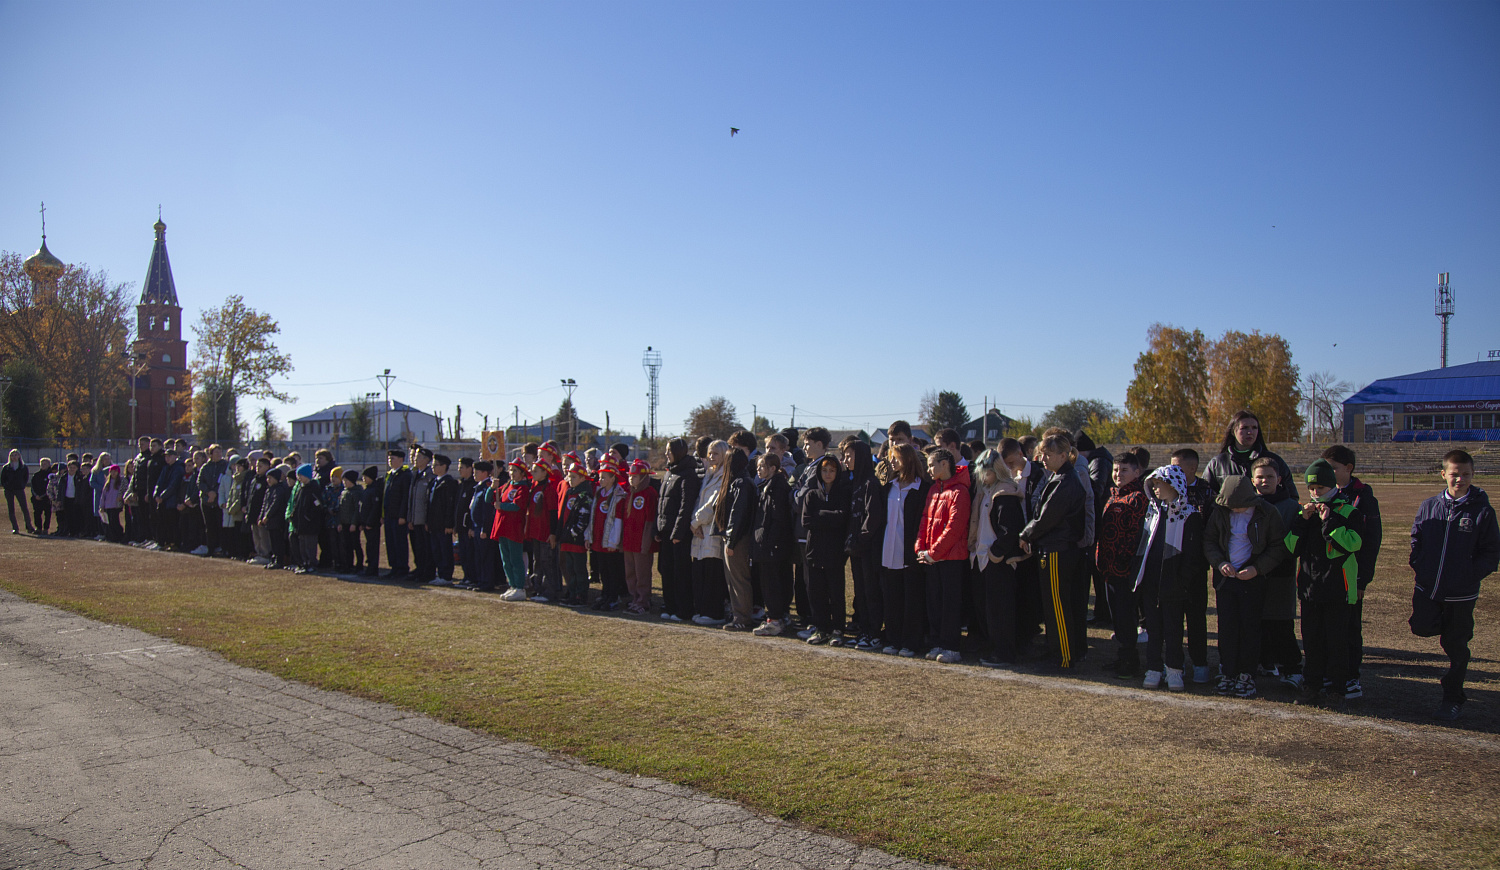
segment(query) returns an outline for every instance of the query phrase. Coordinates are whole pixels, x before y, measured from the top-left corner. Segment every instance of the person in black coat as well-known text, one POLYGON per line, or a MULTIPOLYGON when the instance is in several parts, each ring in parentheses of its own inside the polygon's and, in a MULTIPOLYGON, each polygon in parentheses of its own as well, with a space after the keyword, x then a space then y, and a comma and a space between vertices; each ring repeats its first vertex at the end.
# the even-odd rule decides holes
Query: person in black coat
POLYGON ((1046 624, 1049 662, 1066 669, 1075 666, 1087 653, 1087 629, 1071 607, 1081 586, 1088 582, 1079 545, 1084 538, 1086 502, 1084 487, 1075 470, 1075 457, 1070 438, 1054 435, 1044 439, 1042 445, 1043 463, 1051 475, 1043 488, 1035 513, 1020 533, 1023 551, 1038 558, 1039 586, 1042 594, 1044 619, 1046 624))
POLYGON ((270 485, 267 475, 271 467, 268 457, 262 456, 256 459, 254 472, 249 477, 247 493, 244 499, 246 507, 246 521, 250 528, 254 555, 249 561, 267 564, 273 559, 273 552, 266 529, 260 522, 270 485))
POLYGON ((428 535, 431 542, 432 559, 436 575, 431 582, 437 585, 452 585, 454 569, 453 544, 454 523, 459 488, 458 481, 447 474, 452 461, 445 455, 437 453, 433 458, 433 478, 428 494, 428 535))
POLYGON ((715 531, 725 539, 725 570, 733 618, 723 629, 730 631, 752 630, 753 592, 750 576, 751 536, 758 493, 751 475, 749 459, 744 450, 731 448, 715 509, 715 531))
MULTIPOLYGON (((1113 466, 1113 457, 1106 448, 1096 445, 1086 431, 1080 429, 1074 435, 1075 446, 1080 455, 1087 462, 1089 483, 1093 492, 1094 516, 1094 528, 1098 530, 1110 491, 1113 466)), ((1087 622, 1093 625, 1108 626, 1113 623, 1105 579, 1094 564, 1093 547, 1087 547, 1084 554, 1086 567, 1092 580, 1094 595, 1094 614, 1087 622)))
POLYGON ((474 474, 474 460, 470 457, 460 457, 458 487, 453 526, 457 533, 458 541, 459 563, 463 570, 465 581, 472 581, 477 575, 477 566, 475 560, 476 551, 473 539, 468 533, 470 519, 469 509, 477 484, 474 474))
POLYGON ((269 569, 291 568, 286 510, 292 488, 284 480, 285 470, 281 467, 274 467, 267 472, 268 488, 258 522, 266 531, 271 548, 271 560, 265 567, 269 569))
POLYGON ((1227 427, 1220 452, 1209 461, 1202 477, 1209 484, 1214 498, 1218 496, 1225 478, 1232 475, 1250 476, 1252 472, 1251 465, 1258 458, 1269 457, 1277 463, 1280 483, 1277 491, 1292 499, 1299 498, 1295 481, 1285 461, 1277 454, 1269 450, 1266 445, 1258 418, 1247 409, 1236 412, 1227 427))
POLYGON ((183 497, 184 480, 182 466, 175 451, 164 451, 163 468, 157 476, 152 492, 152 499, 155 506, 156 532, 156 541, 163 549, 175 545, 178 539, 178 515, 183 497))
POLYGON ((998 450, 984 450, 974 462, 976 492, 972 503, 974 513, 971 551, 977 574, 978 604, 987 628, 986 641, 990 649, 980 656, 981 664, 992 668, 1017 662, 1017 564, 1026 558, 1019 541, 1019 531, 1025 524, 1021 485, 1003 459, 1008 450, 1019 453, 1021 445, 1013 439, 1005 439, 998 450))
POLYGON ((13 529, 13 534, 20 534, 15 513, 15 505, 19 501, 27 533, 34 532, 31 515, 27 503, 26 489, 30 481, 29 469, 21 459, 19 450, 12 449, 9 454, 8 461, 0 470, 0 486, 5 494, 9 516, 13 529))
POLYGON ((854 585, 854 615, 858 634, 855 645, 859 650, 869 651, 881 648, 880 635, 883 620, 883 599, 880 578, 880 550, 882 527, 870 521, 872 513, 878 511, 874 504, 886 498, 876 472, 869 444, 856 440, 849 443, 844 452, 845 464, 849 471, 850 489, 850 516, 845 546, 854 585))
POLYGON ((845 549, 849 532, 851 499, 849 482, 838 459, 831 452, 816 460, 812 486, 802 507, 802 522, 806 532, 807 581, 813 633, 807 639, 810 644, 842 645, 845 619, 844 569, 847 556, 845 549))
POLYGON ((391 579, 403 579, 410 574, 407 517, 408 504, 412 483, 412 474, 410 468, 404 464, 405 453, 397 449, 390 449, 387 458, 388 470, 385 475, 382 497, 383 512, 382 516, 386 538, 386 553, 389 570, 385 576, 391 579))
POLYGON ((656 521, 656 537, 659 549, 658 562, 663 598, 662 617, 681 621, 689 620, 693 615, 692 573, 691 547, 693 538, 691 520, 700 492, 702 469, 690 452, 686 440, 674 437, 667 444, 668 464, 661 482, 656 521))
POLYGON ((31 502, 34 519, 34 529, 38 534, 45 535, 49 533, 53 516, 52 506, 47 494, 48 477, 53 473, 50 459, 42 458, 38 470, 31 477, 31 502))
POLYGON ((769 453, 762 455, 758 472, 762 479, 754 512, 752 556, 759 569, 767 616, 765 623, 754 630, 758 636, 773 636, 781 634, 789 625, 789 609, 792 591, 791 559, 793 550, 793 529, 791 488, 777 456, 769 453))
POLYGON ((370 466, 362 472, 362 488, 360 494, 360 510, 358 524, 364 535, 365 559, 364 576, 379 577, 378 565, 382 525, 383 501, 383 487, 380 483, 380 474, 377 466, 370 466))

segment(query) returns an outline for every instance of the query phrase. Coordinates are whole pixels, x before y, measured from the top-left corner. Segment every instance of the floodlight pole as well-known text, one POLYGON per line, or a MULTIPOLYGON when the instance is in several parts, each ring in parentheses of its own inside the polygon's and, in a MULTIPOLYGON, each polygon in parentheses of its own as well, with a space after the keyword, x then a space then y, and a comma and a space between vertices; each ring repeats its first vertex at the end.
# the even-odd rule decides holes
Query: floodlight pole
POLYGON ((385 447, 389 448, 389 413, 390 409, 389 388, 391 382, 396 378, 387 367, 382 374, 376 377, 383 385, 385 398, 382 413, 382 440, 385 447))

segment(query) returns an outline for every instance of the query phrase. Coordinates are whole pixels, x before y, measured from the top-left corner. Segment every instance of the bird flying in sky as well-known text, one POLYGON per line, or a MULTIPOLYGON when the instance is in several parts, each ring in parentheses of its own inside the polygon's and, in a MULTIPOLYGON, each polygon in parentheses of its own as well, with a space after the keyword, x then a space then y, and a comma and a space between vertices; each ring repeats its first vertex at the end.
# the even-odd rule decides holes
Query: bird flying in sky
POLYGON ((730 127, 730 134, 732 138, 741 130, 736 127, 730 127))

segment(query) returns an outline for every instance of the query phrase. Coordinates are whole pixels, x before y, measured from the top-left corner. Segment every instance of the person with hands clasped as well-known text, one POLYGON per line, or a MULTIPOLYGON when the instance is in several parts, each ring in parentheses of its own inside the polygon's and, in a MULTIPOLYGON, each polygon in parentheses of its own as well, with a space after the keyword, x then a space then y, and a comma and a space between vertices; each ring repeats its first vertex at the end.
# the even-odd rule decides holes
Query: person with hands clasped
POLYGON ((934 638, 926 658, 943 663, 957 663, 962 661, 959 645, 962 623, 962 591, 965 563, 968 556, 968 536, 970 513, 969 476, 966 469, 958 476, 957 457, 948 449, 938 448, 928 456, 928 467, 933 483, 924 508, 915 546, 919 563, 924 566, 928 576, 927 609, 934 638))
POLYGON ((1218 619, 1218 642, 1221 671, 1217 689, 1218 694, 1250 698, 1256 694, 1255 671, 1260 661, 1261 622, 1264 609, 1265 579, 1286 556, 1284 545, 1285 529, 1278 511, 1258 495, 1250 476, 1228 475, 1215 501, 1219 509, 1209 515, 1204 536, 1204 554, 1212 569, 1218 619))
POLYGON ((1355 508, 1340 497, 1335 472, 1327 460, 1318 459, 1306 468, 1305 477, 1311 499, 1297 514, 1285 539, 1286 548, 1299 560, 1297 583, 1302 608, 1301 623, 1305 657, 1304 684, 1295 703, 1306 704, 1316 703, 1327 682, 1329 696, 1343 702, 1348 679, 1348 654, 1347 643, 1352 606, 1358 597, 1358 555, 1362 542, 1355 508))

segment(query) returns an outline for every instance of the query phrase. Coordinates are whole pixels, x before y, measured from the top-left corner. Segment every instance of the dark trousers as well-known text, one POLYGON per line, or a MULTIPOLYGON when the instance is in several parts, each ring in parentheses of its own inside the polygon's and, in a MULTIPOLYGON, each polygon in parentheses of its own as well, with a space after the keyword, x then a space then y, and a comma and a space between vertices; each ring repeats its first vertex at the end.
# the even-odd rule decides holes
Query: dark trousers
POLYGON ((223 516, 222 507, 217 504, 211 505, 204 503, 201 509, 201 520, 204 532, 203 541, 211 553, 222 548, 222 530, 223 516))
POLYGON ((442 529, 428 529, 428 537, 430 541, 430 550, 436 576, 451 581, 454 574, 453 536, 442 529))
POLYGON ((811 613, 806 582, 807 565, 806 561, 805 542, 798 541, 793 546, 793 598, 796 615, 798 620, 803 623, 810 623, 811 613))
POLYGON ((1348 630, 1350 619, 1350 605, 1345 602, 1315 602, 1303 600, 1301 604, 1301 620, 1303 644, 1306 660, 1304 668, 1305 687, 1313 691, 1321 691, 1324 678, 1332 681, 1332 695, 1343 696, 1348 678, 1348 630))
POLYGON ((1017 576, 1017 626, 1016 639, 1018 658, 1023 659, 1028 655, 1039 633, 1042 620, 1042 606, 1041 585, 1039 581, 1039 558, 1031 558, 1021 562, 1016 566, 1017 576))
POLYGON ((1082 575, 1081 551, 1074 546, 1054 552, 1041 554, 1038 567, 1044 624, 1046 628, 1048 658, 1067 668, 1083 660, 1087 651, 1086 625, 1080 620, 1075 606, 1080 588, 1086 591, 1087 578, 1082 575))
POLYGON ((1138 596, 1134 589, 1135 577, 1133 573, 1125 577, 1110 579, 1107 584, 1107 593, 1109 600, 1109 611, 1115 632, 1115 639, 1119 649, 1119 657, 1121 661, 1139 662, 1138 639, 1138 630, 1140 614, 1138 596))
POLYGON ((40 533, 45 533, 49 531, 52 523, 52 511, 50 500, 33 496, 31 502, 35 530, 40 533))
POLYGON ((494 540, 487 537, 475 537, 475 559, 477 576, 469 582, 480 590, 488 591, 496 588, 499 554, 498 545, 494 540))
POLYGON ((365 554, 365 569, 367 573, 375 574, 378 570, 381 530, 380 525, 363 527, 365 554))
POLYGON ((694 559, 691 563, 693 595, 693 607, 696 615, 701 615, 716 619, 724 619, 725 607, 728 597, 727 585, 724 573, 724 560, 716 558, 694 559))
MULTIPOLYGON (((336 564, 336 553, 341 552, 341 540, 339 531, 334 527, 325 526, 317 532, 319 555, 317 562, 318 567, 326 569, 336 564)), ((333 485, 339 485, 337 481, 333 481, 333 485)), ((214 545, 210 544, 211 550, 214 545)))
POLYGON ((279 567, 285 567, 293 564, 289 544, 288 530, 285 523, 269 523, 266 527, 271 544, 273 564, 279 567))
POLYGON ((352 526, 347 528, 335 528, 333 532, 339 544, 335 560, 337 567, 346 573, 355 570, 363 570, 363 551, 360 545, 360 532, 352 526))
MULTIPOLYGON (((782 620, 789 620, 793 594, 793 569, 792 560, 788 556, 760 561, 760 575, 765 606, 768 618, 782 620)), ((841 565, 837 575, 838 597, 838 608, 837 615, 840 622, 839 626, 830 626, 831 630, 837 630, 842 627, 843 603, 843 573, 841 565)))
POLYGON ((409 525, 408 529, 412 558, 415 564, 414 573, 415 579, 424 582, 431 580, 436 576, 429 530, 425 525, 421 526, 409 525))
POLYGON ((1207 635, 1207 617, 1208 595, 1207 568, 1194 568, 1187 571, 1185 610, 1188 653, 1194 665, 1198 667, 1208 666, 1207 635))
POLYGON ((946 650, 955 651, 959 649, 963 615, 962 600, 965 560, 943 560, 927 566, 927 609, 930 626, 931 645, 946 650))
POLYGON ((155 502, 148 497, 143 499, 137 507, 138 540, 144 541, 155 540, 157 528, 157 516, 159 509, 155 502))
POLYGON ((1461 704, 1466 701, 1464 687, 1470 656, 1469 643, 1473 638, 1475 601, 1464 602, 1443 602, 1442 607, 1440 643, 1450 662, 1450 667, 1440 681, 1443 691, 1443 702, 1461 704))
POLYGON ((122 542, 124 539, 124 531, 120 523, 121 512, 121 508, 111 508, 104 511, 107 518, 107 524, 105 530, 106 539, 111 542, 122 542))
POLYGON ((885 624, 884 637, 887 644, 918 652, 925 650, 927 572, 925 566, 903 569, 881 569, 883 598, 885 603, 885 624))
POLYGON ((1144 618, 1144 626, 1148 634, 1146 661, 1148 669, 1160 671, 1165 667, 1180 670, 1184 667, 1183 633, 1185 598, 1179 589, 1169 596, 1161 596, 1159 586, 1159 579, 1146 578, 1137 591, 1144 618))
POLYGON ((835 559, 826 557, 819 559, 809 558, 806 575, 809 599, 810 624, 826 631, 842 631, 845 624, 845 603, 844 558, 835 559))
POLYGON ((628 591, 626 586, 623 553, 618 551, 612 552, 594 551, 592 555, 599 572, 601 581, 601 599, 608 602, 618 601, 625 597, 628 591))
POLYGON ((1004 563, 987 562, 977 575, 976 589, 988 631, 988 641, 993 662, 1012 663, 1016 661, 1017 592, 1015 567, 1004 563))
POLYGON ((163 548, 176 544, 178 540, 178 520, 179 512, 175 507, 163 506, 158 506, 155 512, 155 523, 156 541, 163 548))
MULTIPOLYGON (((1098 622, 1113 622, 1113 614, 1114 594, 1112 586, 1098 566, 1091 551, 1088 561, 1094 593, 1094 602, 1093 619, 1098 622)), ((1100 525, 1096 523, 1096 530, 1100 525)))
POLYGON ((317 532, 296 535, 299 548, 299 564, 310 571, 318 568, 318 546, 319 536, 317 532))
POLYGON ((570 602, 585 603, 588 596, 589 584, 588 553, 580 551, 562 551, 560 559, 563 577, 566 583, 566 593, 570 602))
POLYGON ((659 543, 658 569, 661 579, 664 613, 670 613, 684 620, 690 619, 693 614, 693 596, 691 538, 675 543, 670 540, 664 540, 659 543))
POLYGON ((81 497, 69 498, 65 497, 59 517, 59 532, 71 536, 78 536, 83 534, 85 530, 85 515, 88 511, 85 505, 87 500, 81 497))
POLYGON ((409 573, 409 539, 406 526, 396 519, 385 519, 385 523, 387 565, 392 574, 401 575, 409 573))
POLYGON ((460 529, 458 533, 459 545, 459 562, 463 570, 463 579, 467 582, 472 584, 477 580, 478 572, 476 557, 477 553, 476 547, 477 533, 470 529, 460 529), (471 533, 476 535, 475 537, 471 537, 471 533))
POLYGON ((25 490, 7 490, 5 492, 9 517, 14 530, 19 530, 20 526, 16 522, 16 506, 19 502, 25 526, 29 530, 33 529, 31 516, 27 503, 27 496, 25 490))
POLYGON ((189 506, 179 513, 179 519, 182 550, 189 551, 195 549, 204 543, 204 527, 201 506, 189 506))
POLYGON ((1298 643, 1295 623, 1295 619, 1261 619, 1261 665, 1268 669, 1276 667, 1282 675, 1300 673, 1302 669, 1302 650, 1298 643))
POLYGON ((1362 598, 1350 606, 1351 616, 1348 639, 1348 668, 1350 679, 1356 680, 1360 678, 1360 671, 1363 659, 1363 602, 1362 598))
POLYGON ((1232 678, 1242 675, 1252 675, 1261 657, 1261 628, 1265 589, 1263 580, 1258 577, 1248 581, 1232 578, 1220 578, 1216 596, 1219 656, 1221 673, 1232 678))
POLYGON ((880 553, 876 552, 850 558, 850 566, 855 590, 857 629, 860 635, 875 638, 880 637, 884 616, 883 590, 879 571, 880 553))

